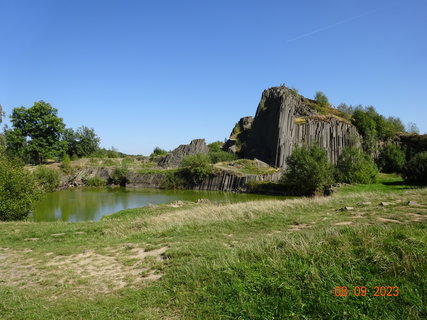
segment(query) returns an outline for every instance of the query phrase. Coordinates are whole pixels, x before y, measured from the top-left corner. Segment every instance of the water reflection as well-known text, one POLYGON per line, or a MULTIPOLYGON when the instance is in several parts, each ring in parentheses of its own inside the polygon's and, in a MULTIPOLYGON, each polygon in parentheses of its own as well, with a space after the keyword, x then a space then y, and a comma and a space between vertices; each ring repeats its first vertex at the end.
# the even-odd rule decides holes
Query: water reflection
POLYGON ((53 221, 58 220, 74 222, 78 221, 99 220, 102 216, 116 212, 124 209, 140 207, 150 204, 158 204, 172 202, 177 200, 192 201, 202 198, 206 198, 212 201, 221 202, 232 202, 247 201, 257 199, 272 198, 268 196, 214 192, 163 190, 145 190, 107 189, 78 189, 74 190, 67 190, 54 192, 45 194, 43 198, 36 206, 33 215, 34 221, 53 221))

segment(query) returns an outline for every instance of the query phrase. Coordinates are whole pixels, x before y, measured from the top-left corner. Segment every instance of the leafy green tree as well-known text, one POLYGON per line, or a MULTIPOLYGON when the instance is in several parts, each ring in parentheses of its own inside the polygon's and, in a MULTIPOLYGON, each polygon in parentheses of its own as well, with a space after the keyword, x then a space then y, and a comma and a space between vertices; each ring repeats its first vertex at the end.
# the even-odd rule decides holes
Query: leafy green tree
POLYGON ((31 162, 39 164, 47 159, 52 158, 62 157, 66 150, 66 142, 61 139, 64 132, 65 126, 62 118, 57 116, 57 109, 53 108, 50 104, 43 101, 35 102, 33 106, 27 109, 24 107, 14 108, 11 117, 12 129, 6 131, 6 136, 8 148, 15 154, 21 155, 25 159, 26 156, 31 162))
POLYGON ((406 165, 403 171, 403 176, 405 181, 418 184, 427 185, 427 152, 422 152, 416 154, 406 165))
POLYGON ((383 172, 388 173, 400 173, 404 167, 406 163, 406 159, 405 152, 398 146, 394 144, 387 144, 381 151, 378 161, 379 166, 383 172))
POLYGON ((76 155, 79 157, 87 157, 95 153, 99 148, 100 139, 95 132, 93 128, 89 128, 85 126, 81 126, 75 131, 70 128, 66 129, 64 133, 64 139, 68 145, 68 152, 69 156, 76 155))
POLYGON ((378 170, 372 158, 371 158, 359 148, 353 147, 349 147, 344 149, 338 160, 336 167, 336 177, 338 181, 348 183, 355 183, 370 184, 375 182, 378 170))
POLYGON ((21 220, 27 218, 31 212, 34 204, 38 199, 40 193, 33 178, 22 166, 19 160, 9 160, 5 155, 0 155, 0 220, 6 221, 9 220, 21 220))
POLYGON ((76 133, 77 143, 77 147, 76 154, 81 157, 85 157, 89 156, 95 152, 99 148, 100 138, 96 134, 93 128, 89 128, 85 126, 82 126, 77 129, 76 133))
POLYGON ((325 94, 321 91, 317 91, 315 97, 316 102, 320 104, 322 107, 326 108, 330 106, 329 100, 328 99, 325 94))
POLYGON ((286 163, 288 167, 282 179, 282 181, 286 186, 290 193, 297 195, 312 195, 323 192, 325 188, 333 183, 333 170, 328 160, 326 151, 322 149, 319 146, 315 145, 313 146, 308 146, 296 147, 290 156, 287 158, 286 163))

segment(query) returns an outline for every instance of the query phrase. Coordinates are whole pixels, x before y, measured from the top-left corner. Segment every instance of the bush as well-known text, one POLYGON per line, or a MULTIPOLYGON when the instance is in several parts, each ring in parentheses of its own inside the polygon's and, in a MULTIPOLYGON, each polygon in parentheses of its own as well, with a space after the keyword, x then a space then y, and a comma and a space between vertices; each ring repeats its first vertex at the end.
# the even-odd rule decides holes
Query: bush
POLYGON ((0 155, 0 220, 5 221, 26 219, 31 212, 34 204, 39 199, 39 192, 34 179, 33 176, 15 161, 12 161, 0 155))
POLYGON ((222 151, 222 149, 223 143, 220 141, 215 141, 217 142, 213 142, 209 144, 208 145, 209 153, 213 153, 222 151))
POLYGON ((408 162, 404 168, 403 172, 403 176, 405 181, 418 184, 427 185, 427 152, 422 152, 417 154, 408 162))
POLYGON ((150 156, 152 158, 158 156, 164 156, 168 154, 168 151, 165 150, 160 148, 161 147, 155 147, 153 151, 150 156))
POLYGON ((68 154, 66 154, 60 166, 63 172, 68 174, 72 172, 71 162, 70 158, 68 154))
POLYGON ((329 164, 326 151, 317 146, 310 146, 296 147, 291 155, 287 159, 286 161, 288 168, 283 177, 282 180, 288 190, 295 195, 313 195, 317 193, 322 193, 326 187, 332 184, 333 180, 333 173, 332 166, 329 164))
POLYGON ((106 180, 98 176, 93 176, 95 177, 88 178, 86 181, 86 186, 94 187, 98 187, 105 186, 107 182, 106 180))
POLYGON ((102 165, 107 166, 113 166, 117 165, 117 162, 116 161, 111 159, 112 158, 108 158, 104 160, 103 159, 102 165))
POLYGON ((125 166, 121 166, 123 167, 118 167, 114 168, 114 169, 111 176, 111 181, 113 184, 117 184, 121 186, 126 186, 127 181, 128 183, 128 179, 127 177, 129 172, 127 167, 125 166))
POLYGON ((316 91, 315 99, 316 101, 321 107, 326 108, 330 106, 329 100, 328 99, 324 93, 320 91, 318 91, 317 93, 316 91))
POLYGON ((136 160, 132 157, 128 156, 129 157, 125 157, 121 162, 121 164, 125 166, 132 165, 135 161, 136 160))
POLYGON ((404 167, 406 163, 406 159, 405 152, 398 146, 394 144, 389 144, 384 147, 381 151, 378 161, 379 166, 382 172, 389 173, 400 173, 404 167))
POLYGON ((208 155, 204 154, 197 154, 195 155, 191 155, 184 158, 182 162, 180 171, 183 177, 187 180, 189 184, 195 185, 201 182, 210 175, 213 171, 212 165, 210 163, 210 159, 208 155))
POLYGON ((34 172, 33 172, 36 182, 43 191, 47 192, 51 192, 55 190, 59 187, 60 181, 60 172, 54 169, 43 166, 38 166, 34 172))
POLYGON ((338 181, 346 183, 353 183, 370 184, 375 182, 378 170, 374 162, 362 149, 353 147, 349 147, 344 149, 341 155, 338 160, 336 168, 336 177, 338 181))
POLYGON ((166 189, 181 189, 185 188, 188 183, 187 183, 186 179, 182 176, 181 171, 166 171, 164 174, 165 177, 161 184, 161 188, 166 189))
POLYGON ((237 159, 237 156, 234 154, 230 152, 223 151, 219 151, 217 152, 209 152, 208 156, 209 154, 210 161, 213 165, 214 164, 219 162, 232 161, 237 159))

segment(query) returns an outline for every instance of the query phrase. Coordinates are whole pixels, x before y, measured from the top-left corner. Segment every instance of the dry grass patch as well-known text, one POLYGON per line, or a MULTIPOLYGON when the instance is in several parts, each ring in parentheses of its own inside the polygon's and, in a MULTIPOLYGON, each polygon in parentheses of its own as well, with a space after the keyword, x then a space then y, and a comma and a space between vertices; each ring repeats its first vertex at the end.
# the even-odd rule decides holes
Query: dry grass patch
POLYGON ((117 248, 105 248, 103 254, 98 253, 93 250, 86 250, 81 253, 64 256, 56 255, 50 252, 39 258, 34 257, 32 250, 13 250, 6 248, 0 248, 0 283, 4 285, 21 288, 48 289, 55 291, 59 288, 66 288, 67 290, 62 292, 63 295, 83 293, 107 293, 127 287, 132 288, 140 287, 148 282, 160 279, 162 266, 162 256, 168 248, 164 247, 149 251, 139 247, 133 246, 129 250, 129 244, 117 248))

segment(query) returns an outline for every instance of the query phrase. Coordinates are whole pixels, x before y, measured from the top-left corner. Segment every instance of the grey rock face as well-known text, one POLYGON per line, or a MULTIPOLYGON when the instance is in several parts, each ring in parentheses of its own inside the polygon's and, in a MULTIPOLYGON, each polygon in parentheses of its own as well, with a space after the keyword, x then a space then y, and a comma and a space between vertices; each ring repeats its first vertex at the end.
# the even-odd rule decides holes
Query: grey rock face
POLYGON ((202 154, 208 154, 208 148, 205 142, 205 139, 196 139, 191 141, 189 145, 181 145, 175 149, 169 154, 162 159, 159 163, 160 166, 164 168, 175 168, 179 167, 184 157, 189 155, 202 154))
POLYGON ((297 145, 306 145, 318 144, 327 151, 329 159, 332 163, 336 163, 344 148, 352 142, 359 144, 360 138, 356 128, 346 120, 331 114, 327 115, 319 114, 310 106, 314 101, 301 96, 283 86, 268 89, 264 91, 251 127, 248 132, 244 150, 242 155, 247 158, 257 158, 272 166, 286 168, 286 159, 297 145))

